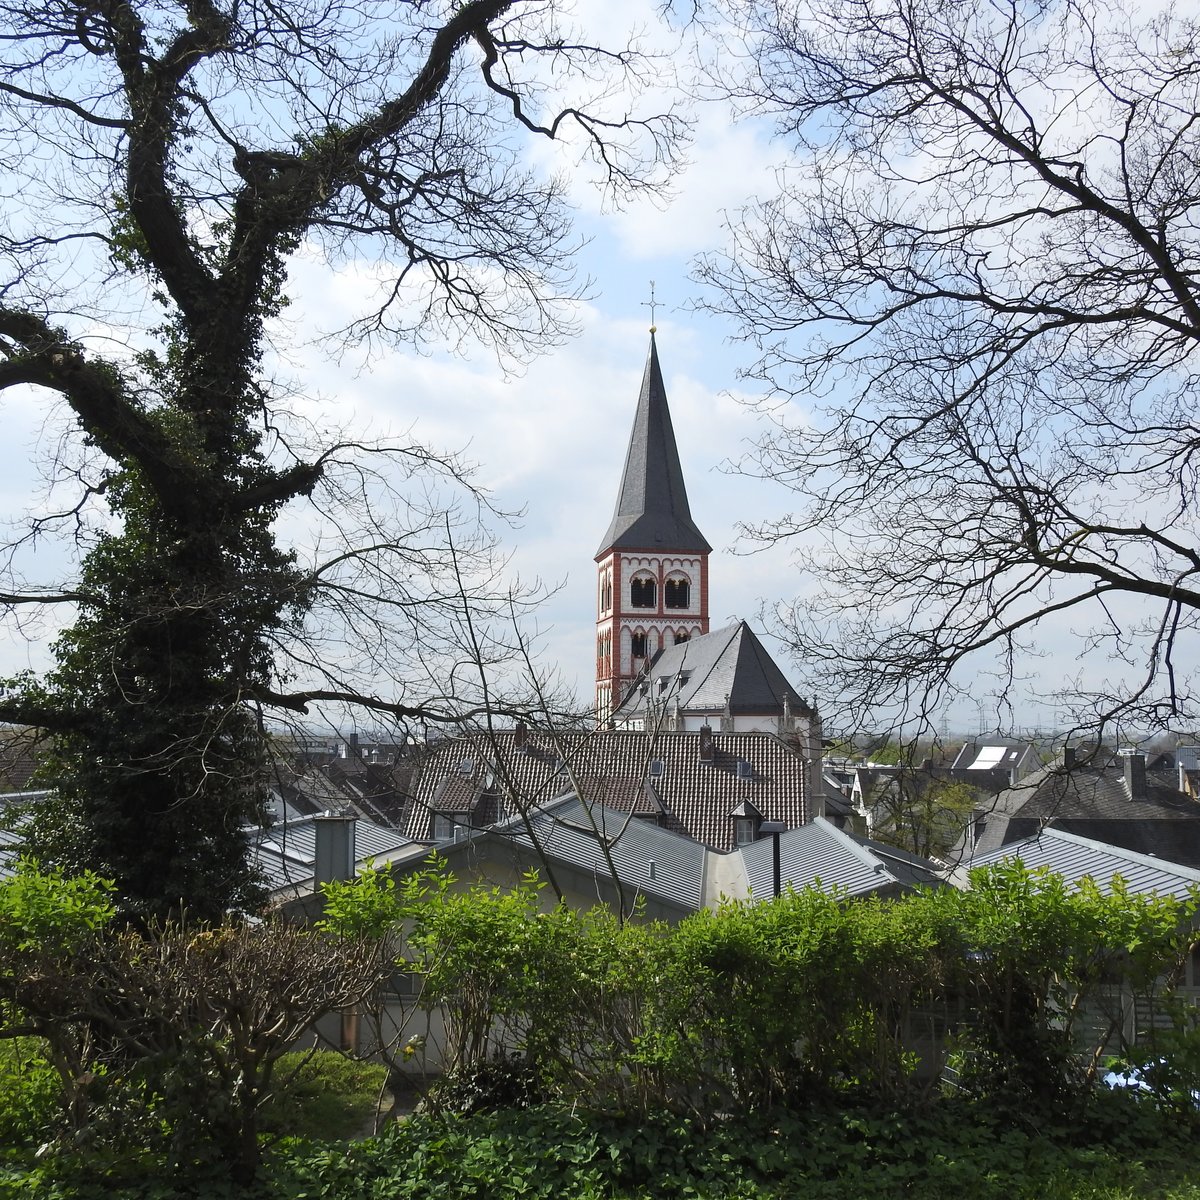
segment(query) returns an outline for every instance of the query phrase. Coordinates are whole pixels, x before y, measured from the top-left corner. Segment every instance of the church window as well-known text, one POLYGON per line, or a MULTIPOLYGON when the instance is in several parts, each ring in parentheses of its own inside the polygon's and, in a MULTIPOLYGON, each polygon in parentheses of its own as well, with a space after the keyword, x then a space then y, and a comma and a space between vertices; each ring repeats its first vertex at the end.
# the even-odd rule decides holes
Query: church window
POLYGON ((645 657, 647 653, 647 635, 643 632, 632 634, 631 643, 631 650, 634 658, 638 658, 645 657))
POLYGON ((690 584, 686 578, 671 578, 666 581, 664 588, 664 601, 665 607, 675 609, 685 609, 689 607, 690 601, 690 584))
POLYGON ((650 576, 638 576, 631 581, 630 598, 631 606, 635 608, 654 608, 656 604, 656 581, 650 576))
POLYGON ((690 634, 686 631, 679 631, 674 636, 674 644, 678 645, 688 642, 690 639, 690 634))

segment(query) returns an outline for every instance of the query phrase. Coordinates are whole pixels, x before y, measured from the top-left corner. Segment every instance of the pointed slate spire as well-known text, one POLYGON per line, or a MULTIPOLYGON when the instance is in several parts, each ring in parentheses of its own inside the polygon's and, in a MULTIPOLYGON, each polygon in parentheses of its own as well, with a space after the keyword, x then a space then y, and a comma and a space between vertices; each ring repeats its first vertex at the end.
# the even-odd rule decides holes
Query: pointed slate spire
POLYGON ((614 517, 598 551, 597 558, 613 549, 670 550, 705 554, 712 549, 692 520, 659 363, 653 331, 614 517))

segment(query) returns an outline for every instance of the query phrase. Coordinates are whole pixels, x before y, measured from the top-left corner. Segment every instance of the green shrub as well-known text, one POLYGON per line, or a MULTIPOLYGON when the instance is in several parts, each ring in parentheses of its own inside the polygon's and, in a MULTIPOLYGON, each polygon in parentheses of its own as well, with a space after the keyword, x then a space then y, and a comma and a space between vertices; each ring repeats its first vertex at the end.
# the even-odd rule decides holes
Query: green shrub
POLYGON ((293 1052, 283 1056, 276 1067, 276 1092, 262 1110, 261 1127, 265 1132, 321 1141, 345 1140, 372 1131, 388 1069, 381 1064, 354 1059, 335 1051, 316 1050, 309 1052, 293 1052))
POLYGON ((41 1140, 53 1123, 60 1109, 61 1083, 58 1074, 45 1055, 43 1042, 38 1038, 22 1037, 0 1041, 0 1146, 27 1146, 41 1140))

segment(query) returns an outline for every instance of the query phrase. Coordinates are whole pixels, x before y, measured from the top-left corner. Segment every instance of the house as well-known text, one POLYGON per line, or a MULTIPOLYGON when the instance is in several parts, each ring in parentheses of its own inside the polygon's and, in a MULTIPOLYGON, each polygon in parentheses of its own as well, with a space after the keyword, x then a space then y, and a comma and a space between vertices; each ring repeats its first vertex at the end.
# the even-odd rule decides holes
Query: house
MULTIPOLYGON (((972 868, 1018 859, 1029 870, 1044 868, 1063 879, 1068 887, 1076 887, 1086 878, 1092 880, 1104 894, 1110 894, 1118 877, 1127 891, 1136 895, 1168 896, 1183 900, 1200 888, 1200 869, 1195 865, 1187 865, 1075 833, 1055 823, 994 848, 978 851, 969 863, 972 868)), ((1102 991, 1091 1020, 1093 1028, 1120 1030, 1128 1043, 1135 1042, 1147 1029, 1169 1026, 1169 1017, 1153 1002, 1154 996, 1138 995, 1120 985, 1102 991)), ((1165 990, 1194 1005, 1200 1005, 1200 941, 1191 945, 1180 978, 1164 981, 1165 990)))
POLYGON ((1006 789, 977 814, 973 828, 973 853, 964 839, 964 857, 976 858, 1028 838, 1049 826, 1113 846, 1200 869, 1200 803, 1180 789, 1177 771, 1148 772, 1144 755, 1133 750, 1118 755, 1115 762, 1080 761, 1068 746, 1059 762, 1035 771, 1015 786, 1006 789))
POLYGON ((1016 784, 1041 766, 1041 759, 1035 747, 1028 741, 992 735, 965 742, 951 766, 955 777, 992 791, 1000 790, 1003 786, 1016 784))

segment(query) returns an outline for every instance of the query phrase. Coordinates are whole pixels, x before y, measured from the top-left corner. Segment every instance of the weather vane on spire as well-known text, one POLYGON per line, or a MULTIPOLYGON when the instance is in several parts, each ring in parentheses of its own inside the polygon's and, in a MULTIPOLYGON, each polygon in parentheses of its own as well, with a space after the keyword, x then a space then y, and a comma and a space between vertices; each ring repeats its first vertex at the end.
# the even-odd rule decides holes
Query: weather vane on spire
POLYGON ((650 280, 650 300, 647 302, 643 302, 643 306, 650 308, 651 314, 651 324, 650 331, 653 335, 656 331, 655 312, 656 307, 655 292, 655 281, 650 280))

